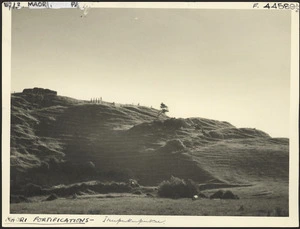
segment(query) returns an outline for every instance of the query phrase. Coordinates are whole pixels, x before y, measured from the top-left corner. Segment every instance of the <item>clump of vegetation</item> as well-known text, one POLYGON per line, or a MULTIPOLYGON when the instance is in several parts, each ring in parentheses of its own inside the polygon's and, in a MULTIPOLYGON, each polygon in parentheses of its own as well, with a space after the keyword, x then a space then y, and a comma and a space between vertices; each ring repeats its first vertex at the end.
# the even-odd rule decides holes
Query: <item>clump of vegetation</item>
POLYGON ((209 198, 203 193, 199 192, 198 195, 199 198, 209 198))
POLYGON ((159 184, 158 191, 158 195, 162 197, 173 198, 183 198, 187 197, 190 198, 194 195, 198 193, 198 188, 196 183, 190 179, 186 181, 182 179, 172 176, 170 180, 164 181, 159 184))
POLYGON ((236 195, 232 193, 233 192, 229 190, 227 191, 226 191, 222 197, 222 199, 238 199, 240 198, 236 195))
POLYGON ((158 118, 161 114, 165 114, 165 113, 169 112, 168 107, 169 106, 167 106, 163 103, 161 103, 160 108, 161 109, 158 114, 157 116, 158 118))
POLYGON ((210 199, 238 199, 240 198, 236 195, 235 195, 230 191, 229 190, 225 192, 221 190, 218 191, 210 196, 210 199))
POLYGON ((224 194, 225 193, 221 190, 220 190, 216 192, 210 196, 210 199, 221 199, 224 194))

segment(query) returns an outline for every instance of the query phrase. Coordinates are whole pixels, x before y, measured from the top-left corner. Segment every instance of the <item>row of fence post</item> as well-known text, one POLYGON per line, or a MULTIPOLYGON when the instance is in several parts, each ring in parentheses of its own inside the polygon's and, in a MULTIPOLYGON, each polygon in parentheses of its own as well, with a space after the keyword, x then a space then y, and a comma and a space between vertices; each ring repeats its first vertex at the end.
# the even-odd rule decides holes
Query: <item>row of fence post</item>
POLYGON ((91 98, 90 101, 92 103, 102 103, 102 97, 98 98, 91 98))
MULTIPOLYGON (((90 99, 90 103, 102 104, 103 102, 102 97, 98 98, 92 98, 90 99)), ((129 105, 138 106, 141 106, 139 102, 137 105, 136 105, 133 103, 129 105)), ((110 103, 114 105, 115 105, 115 102, 110 103)), ((149 107, 152 108, 152 106, 149 107)), ((120 106, 122 106, 121 104, 120 106)))

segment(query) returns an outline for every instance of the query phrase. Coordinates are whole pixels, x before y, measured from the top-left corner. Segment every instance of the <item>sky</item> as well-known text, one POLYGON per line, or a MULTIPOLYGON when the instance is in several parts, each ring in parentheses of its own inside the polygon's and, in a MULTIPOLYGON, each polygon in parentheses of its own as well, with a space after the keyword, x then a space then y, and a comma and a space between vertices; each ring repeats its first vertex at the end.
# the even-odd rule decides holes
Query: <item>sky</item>
POLYGON ((41 87, 55 90, 61 95, 80 99, 101 98, 105 101, 129 104, 137 104, 159 108, 161 101, 169 107, 168 116, 177 118, 198 117, 227 121, 238 127, 256 128, 266 132, 273 137, 289 137, 289 119, 291 16, 290 11, 195 9, 126 9, 92 8, 85 17, 80 9, 24 9, 12 11, 12 61, 11 92, 19 92, 26 88, 41 87))

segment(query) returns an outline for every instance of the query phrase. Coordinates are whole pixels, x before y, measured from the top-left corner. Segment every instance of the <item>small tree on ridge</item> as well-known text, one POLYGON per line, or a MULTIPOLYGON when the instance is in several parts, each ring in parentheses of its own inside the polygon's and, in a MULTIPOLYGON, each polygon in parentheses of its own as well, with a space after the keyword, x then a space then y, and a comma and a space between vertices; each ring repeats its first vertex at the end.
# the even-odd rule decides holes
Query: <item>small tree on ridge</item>
POLYGON ((167 106, 163 103, 161 103, 160 108, 161 109, 160 112, 159 112, 157 117, 158 117, 162 114, 166 114, 164 113, 169 112, 168 107, 169 106, 167 106))

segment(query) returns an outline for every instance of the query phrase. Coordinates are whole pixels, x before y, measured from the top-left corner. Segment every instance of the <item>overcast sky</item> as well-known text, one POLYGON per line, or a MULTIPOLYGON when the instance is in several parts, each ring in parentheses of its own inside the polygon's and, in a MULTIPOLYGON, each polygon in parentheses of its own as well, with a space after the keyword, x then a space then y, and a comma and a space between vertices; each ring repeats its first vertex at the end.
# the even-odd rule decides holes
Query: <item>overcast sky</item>
POLYGON ((238 127, 248 127, 260 129, 275 137, 289 137, 289 129, 290 37, 291 18, 290 11, 173 9, 98 9, 92 8, 84 18, 83 13, 80 9, 12 10, 12 91, 21 91, 25 88, 42 87, 55 90, 61 95, 82 99, 102 96, 103 100, 111 102, 140 104, 159 108, 161 101, 170 107, 169 117, 201 117, 227 121, 238 127))

